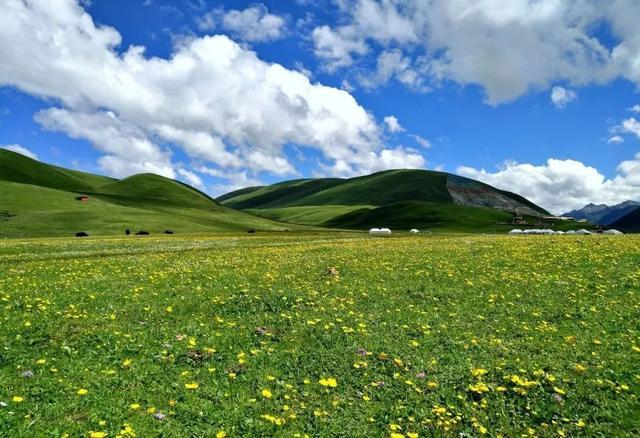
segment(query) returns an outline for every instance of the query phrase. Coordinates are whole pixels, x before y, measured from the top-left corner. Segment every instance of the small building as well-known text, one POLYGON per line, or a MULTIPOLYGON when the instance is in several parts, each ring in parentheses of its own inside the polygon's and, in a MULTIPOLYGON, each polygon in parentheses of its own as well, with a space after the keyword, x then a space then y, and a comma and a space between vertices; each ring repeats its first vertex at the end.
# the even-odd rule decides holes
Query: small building
POLYGON ((625 234, 620 231, 615 229, 611 229, 603 232, 603 234, 608 235, 622 235, 625 234))
POLYGON ((575 232, 575 234, 582 235, 590 235, 591 233, 591 232, 585 229, 580 229, 575 232))
POLYGON ((419 230, 414 228, 415 229, 411 229, 409 232, 412 234, 419 234, 420 232, 419 230))
POLYGON ((524 234, 522 230, 518 229, 514 229, 507 233, 510 235, 520 235, 524 234))
POLYGON ((390 229, 388 228, 373 228, 369 230, 369 235, 376 236, 390 236, 392 233, 390 229))

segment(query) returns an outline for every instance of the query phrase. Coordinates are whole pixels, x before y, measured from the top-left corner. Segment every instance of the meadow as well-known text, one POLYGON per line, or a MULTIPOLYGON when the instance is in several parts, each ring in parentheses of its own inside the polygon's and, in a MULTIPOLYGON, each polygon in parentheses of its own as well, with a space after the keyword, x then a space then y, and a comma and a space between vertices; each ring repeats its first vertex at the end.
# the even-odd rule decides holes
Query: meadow
POLYGON ((394 438, 436 436, 637 436, 640 432, 640 236, 399 236, 386 239, 355 233, 290 233, 216 236, 7 240, 0 242, 0 436, 168 436, 289 436, 390 436, 394 438))

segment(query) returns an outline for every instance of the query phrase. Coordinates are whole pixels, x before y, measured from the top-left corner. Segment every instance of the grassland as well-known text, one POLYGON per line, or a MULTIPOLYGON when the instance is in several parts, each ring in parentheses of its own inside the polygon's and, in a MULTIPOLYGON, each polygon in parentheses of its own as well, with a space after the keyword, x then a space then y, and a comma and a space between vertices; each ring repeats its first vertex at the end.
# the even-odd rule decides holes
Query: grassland
POLYGON ((19 240, 5 241, 0 248, 0 436, 8 436, 230 436, 481 436, 637 436, 640 431, 640 269, 640 237, 488 236, 402 236, 378 239, 351 233, 290 233, 245 236, 19 240))
POLYGON ((119 180, 66 169, 43 163, 4 149, 0 149, 0 238, 27 237, 71 236, 80 231, 95 235, 122 235, 127 228, 134 232, 141 230, 156 234, 169 230, 179 233, 236 232, 249 229, 268 230, 282 230, 295 227, 240 212, 221 206, 208 196, 194 188, 176 181, 153 174, 142 174, 119 180), (80 195, 89 195, 89 202, 79 202, 76 198, 80 195))

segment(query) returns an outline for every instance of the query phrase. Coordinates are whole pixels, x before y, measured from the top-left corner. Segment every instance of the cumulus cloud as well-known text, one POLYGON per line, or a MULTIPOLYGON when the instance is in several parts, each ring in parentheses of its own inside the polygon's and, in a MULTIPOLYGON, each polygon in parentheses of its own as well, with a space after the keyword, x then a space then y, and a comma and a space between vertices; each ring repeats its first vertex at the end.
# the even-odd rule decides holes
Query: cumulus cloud
POLYGON ((78 3, 72 0, 55 0, 55 5, 46 0, 5 0, 0 6, 0 85, 15 87, 27 93, 56 101, 59 107, 43 110, 35 118, 47 129, 65 132, 75 138, 85 139, 104 154, 99 163, 107 173, 118 177, 144 170, 175 177, 177 167, 171 161, 171 148, 179 147, 194 161, 233 172, 254 175, 264 171, 280 175, 296 175, 297 171, 284 152, 284 145, 300 145, 317 150, 329 166, 348 167, 353 170, 401 164, 401 156, 412 166, 424 159, 414 153, 384 148, 380 138, 380 128, 373 117, 346 91, 313 83, 302 73, 260 60, 254 52, 242 47, 223 34, 183 40, 169 58, 147 57, 143 46, 120 48, 121 36, 114 28, 97 25, 78 3))
POLYGON ((640 104, 637 104, 630 108, 629 107, 629 111, 631 111, 635 113, 640 113, 640 104))
POLYGON ((624 161, 618 165, 616 177, 607 180, 596 168, 588 166, 576 160, 566 160, 550 159, 543 165, 522 164, 515 162, 507 162, 496 172, 489 172, 485 170, 462 166, 457 169, 458 174, 485 182, 498 188, 515 192, 557 214, 581 207, 591 202, 597 203, 616 204, 629 199, 638 199, 640 195, 640 153, 631 160, 624 161))
POLYGON ((640 139, 640 121, 636 120, 635 118, 631 117, 631 118, 624 120, 619 128, 622 132, 626 133, 630 133, 636 135, 640 139))
POLYGON ((384 122, 386 125, 388 131, 392 133, 395 133, 402 132, 405 130, 400 124, 398 120, 395 116, 391 115, 390 116, 384 117, 384 122))
POLYGON ((198 20, 198 26, 200 30, 209 31, 221 28, 229 32, 245 41, 252 42, 262 42, 280 39, 283 35, 286 29, 286 20, 282 17, 269 13, 268 9, 262 4, 258 4, 249 7, 243 10, 231 10, 217 9, 206 14, 198 20))
POLYGON ((189 170, 182 168, 177 170, 178 175, 183 179, 190 185, 197 188, 201 189, 205 188, 202 179, 195 173, 189 170))
POLYGON ((1 144, 0 149, 4 149, 12 151, 33 159, 36 160, 38 159, 37 155, 28 149, 20 145, 16 144, 11 144, 9 145, 2 145, 1 144))
POLYGON ((72 138, 87 140, 100 150, 107 154, 99 159, 100 165, 105 172, 116 177, 124 177, 137 173, 149 172, 172 178, 176 177, 171 163, 170 152, 162 149, 150 140, 141 129, 134 125, 121 120, 112 112, 80 112, 57 108, 51 108, 37 113, 34 118, 47 130, 64 132, 72 138))
POLYGON ((331 165, 321 165, 320 170, 315 172, 315 176, 325 176, 329 175, 341 177, 352 177, 389 169, 413 168, 417 169, 425 167, 426 161, 422 155, 416 151, 408 148, 401 147, 397 147, 393 149, 385 149, 378 153, 372 151, 367 153, 363 153, 349 160, 345 159, 338 159, 331 165))
POLYGON ((552 102, 556 107, 556 108, 563 109, 571 102, 577 99, 577 94, 572 90, 564 88, 565 87, 556 86, 552 88, 550 98, 552 102))
POLYGON ((402 55, 396 58, 401 71, 405 57, 411 57, 412 71, 428 83, 436 86, 442 81, 454 81, 462 85, 473 84, 483 87, 488 103, 495 104, 510 101, 528 92, 547 89, 555 82, 564 81, 573 86, 606 82, 618 78, 624 78, 640 85, 640 12, 636 0, 621 0, 606 2, 595 0, 511 0, 507 2, 496 0, 362 0, 348 1, 335 0, 345 19, 338 25, 317 27, 313 34, 316 55, 332 69, 349 66, 371 52, 377 54, 376 46, 384 51, 401 49, 402 55), (609 27, 618 40, 612 44, 595 33, 603 25, 609 27))

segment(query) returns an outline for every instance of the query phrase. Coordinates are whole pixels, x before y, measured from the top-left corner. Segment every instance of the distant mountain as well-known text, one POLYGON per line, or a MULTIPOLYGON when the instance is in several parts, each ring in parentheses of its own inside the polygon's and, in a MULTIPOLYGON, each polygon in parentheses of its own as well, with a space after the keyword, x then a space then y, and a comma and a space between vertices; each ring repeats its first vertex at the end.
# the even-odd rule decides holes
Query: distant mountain
POLYGON ((289 226, 224 207, 205 194, 186 184, 153 174, 139 174, 120 180, 67 169, 43 163, 4 149, 0 149, 0 237, 73 236, 76 232, 83 231, 91 235, 124 234, 125 228, 134 231, 143 230, 155 234, 170 230, 180 233, 187 232, 238 231, 249 229, 283 229, 289 226), (78 200, 83 195, 89 196, 85 203, 78 200))
POLYGON ((565 213, 563 216, 572 217, 576 219, 586 219, 595 224, 599 224, 604 226, 608 226, 640 206, 640 202, 629 200, 613 206, 609 206, 604 204, 589 204, 582 208, 565 213))
POLYGON ((494 231, 506 229, 514 211, 529 218, 531 224, 538 223, 548 212, 519 195, 498 189, 474 180, 442 172, 403 169, 384 171, 365 176, 347 179, 331 178, 292 180, 272 185, 242 189, 217 198, 222 205, 270 218, 293 223, 339 228, 364 229, 376 226, 385 226, 401 229, 419 227, 431 229, 447 229, 457 231, 494 231))
POLYGON ((613 222, 608 225, 609 229, 610 228, 629 233, 630 232, 640 232, 640 208, 636 207, 636 208, 629 212, 625 215, 613 222))

